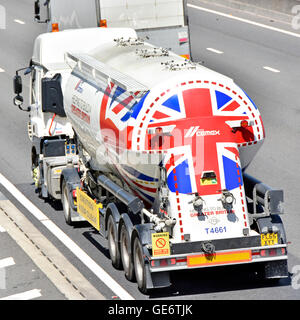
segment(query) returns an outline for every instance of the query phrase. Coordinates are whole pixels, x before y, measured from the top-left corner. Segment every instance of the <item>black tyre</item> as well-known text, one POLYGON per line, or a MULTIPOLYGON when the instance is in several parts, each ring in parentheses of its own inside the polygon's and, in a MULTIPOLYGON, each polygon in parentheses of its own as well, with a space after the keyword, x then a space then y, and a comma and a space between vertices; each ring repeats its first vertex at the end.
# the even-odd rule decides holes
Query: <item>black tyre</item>
POLYGON ((69 191, 65 180, 63 180, 62 187, 62 202, 64 214, 65 220, 68 225, 72 225, 71 210, 72 210, 71 207, 70 202, 69 191))
POLYGON ((112 261, 112 265, 117 269, 121 269, 122 267, 122 262, 120 254, 119 245, 118 245, 116 228, 114 220, 111 214, 108 219, 107 227, 108 235, 108 245, 109 249, 110 257, 112 261))
POLYGON ((125 277, 130 281, 135 281, 135 274, 134 265, 130 251, 130 240, 129 233, 124 223, 121 228, 120 237, 120 252, 123 266, 125 274, 125 277))
POLYGON ((138 286, 139 290, 144 294, 148 293, 146 282, 146 270, 142 245, 138 237, 137 236, 134 240, 133 247, 133 253, 134 267, 136 279, 138 286))

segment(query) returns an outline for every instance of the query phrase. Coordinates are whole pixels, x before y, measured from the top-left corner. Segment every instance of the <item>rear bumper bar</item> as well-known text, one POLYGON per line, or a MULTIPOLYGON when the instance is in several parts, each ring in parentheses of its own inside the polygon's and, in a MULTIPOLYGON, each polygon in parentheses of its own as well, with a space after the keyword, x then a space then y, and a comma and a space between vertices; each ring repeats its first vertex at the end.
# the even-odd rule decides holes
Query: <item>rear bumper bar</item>
POLYGON ((181 254, 173 254, 169 256, 157 257, 153 257, 149 258, 149 264, 150 272, 174 271, 178 270, 202 268, 210 267, 231 265, 246 264, 284 260, 288 260, 287 251, 287 244, 277 244, 279 245, 250 247, 216 251, 212 254, 205 254, 202 252, 196 252, 181 254))

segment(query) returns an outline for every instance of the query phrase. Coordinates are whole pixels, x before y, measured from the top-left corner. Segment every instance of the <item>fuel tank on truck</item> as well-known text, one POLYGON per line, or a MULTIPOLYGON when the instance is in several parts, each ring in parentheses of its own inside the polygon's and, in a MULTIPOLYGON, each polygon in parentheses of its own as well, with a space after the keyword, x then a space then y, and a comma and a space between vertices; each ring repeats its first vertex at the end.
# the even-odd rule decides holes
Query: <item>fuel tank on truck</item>
POLYGON ((65 91, 65 108, 74 130, 91 158, 91 165, 94 170, 112 172, 120 178, 134 194, 138 196, 149 206, 177 219, 172 236, 179 241, 188 240, 199 240, 242 236, 250 229, 247 213, 247 208, 242 176, 242 171, 249 165, 263 142, 264 130, 260 114, 256 106, 244 91, 236 85, 232 79, 197 64, 192 63, 164 49, 155 47, 131 35, 127 37, 106 39, 102 43, 99 37, 99 47, 85 54, 69 53, 67 58, 73 62, 74 66, 65 91), (210 229, 216 225, 219 231, 212 235, 210 229))

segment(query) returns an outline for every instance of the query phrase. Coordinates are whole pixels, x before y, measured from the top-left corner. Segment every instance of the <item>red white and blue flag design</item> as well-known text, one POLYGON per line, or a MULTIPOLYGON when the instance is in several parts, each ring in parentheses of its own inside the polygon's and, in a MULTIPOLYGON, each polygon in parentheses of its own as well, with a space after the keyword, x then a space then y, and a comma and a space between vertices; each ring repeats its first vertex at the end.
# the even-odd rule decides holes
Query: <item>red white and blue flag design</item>
MULTIPOLYGON (((161 150, 167 150, 163 163, 167 167, 168 177, 168 185, 171 192, 186 194, 197 192, 202 195, 214 194, 225 188, 229 190, 237 188, 242 182, 240 156, 237 147, 244 144, 251 144, 258 140, 257 133, 262 126, 257 108, 247 95, 241 89, 238 93, 225 86, 207 85, 201 85, 195 83, 183 86, 178 90, 171 89, 161 93, 155 98, 154 92, 149 92, 138 102, 121 88, 115 85, 107 86, 101 105, 100 128, 111 128, 118 136, 123 135, 123 140, 127 139, 127 150, 149 152, 161 150), (149 143, 152 137, 148 134, 149 129, 159 127, 162 131, 173 126, 182 136, 182 140, 171 139, 173 131, 162 137, 163 142, 159 145, 149 143), (207 171, 213 171, 216 175, 217 184, 209 185, 201 185, 201 174, 207 171), (255 123, 253 126, 244 127, 237 125, 233 133, 234 125, 244 120, 255 123), (131 136, 127 137, 130 130, 131 136), (167 145, 163 145, 167 139, 167 145)), ((134 188, 144 200, 150 202, 154 201, 157 188, 144 185, 150 181, 142 177, 149 177, 156 181, 157 177, 152 176, 146 169, 121 166, 122 173, 129 182, 130 186, 134 188)))

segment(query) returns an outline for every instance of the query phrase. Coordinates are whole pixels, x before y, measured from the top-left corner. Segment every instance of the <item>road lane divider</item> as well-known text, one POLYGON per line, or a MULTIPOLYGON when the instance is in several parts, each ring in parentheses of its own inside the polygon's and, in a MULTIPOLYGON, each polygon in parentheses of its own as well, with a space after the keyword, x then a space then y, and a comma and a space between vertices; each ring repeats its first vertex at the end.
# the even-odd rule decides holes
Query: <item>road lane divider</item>
POLYGON ((224 52, 217 49, 211 48, 206 48, 206 50, 207 50, 214 53, 219 54, 223 54, 224 52))
POLYGON ((42 296, 41 291, 42 290, 36 289, 32 289, 34 290, 27 291, 25 292, 12 295, 2 298, 0 298, 0 300, 30 300, 38 298, 42 296))
POLYGON ((0 269, 3 268, 4 268, 15 265, 15 262, 13 258, 11 257, 7 258, 5 258, 0 260, 0 269))
POLYGON ((299 38, 300 38, 300 34, 296 33, 286 30, 280 28, 274 27, 260 23, 247 19, 238 17, 231 14, 226 14, 226 13, 214 10, 199 6, 191 4, 187 4, 187 7, 198 10, 206 12, 225 17, 230 19, 239 21, 245 23, 246 23, 259 27, 273 31, 282 33, 287 35, 292 36, 299 38))
POLYGON ((14 19, 14 23, 15 22, 19 24, 24 25, 25 23, 25 22, 19 19, 14 19))
MULTIPOLYGON (((43 225, 58 239, 83 263, 86 267, 96 275, 98 279, 102 282, 113 292, 122 300, 134 300, 134 298, 121 286, 99 265, 69 237, 54 223, 39 209, 27 198, 7 179, 0 173, 0 183, 7 191, 43 225)), ((4 224, 0 222, 2 225, 4 224)), ((4 201, 0 202, 3 203, 4 201)))
POLYGON ((267 66, 263 66, 263 69, 270 71, 274 73, 280 73, 280 70, 267 66))

